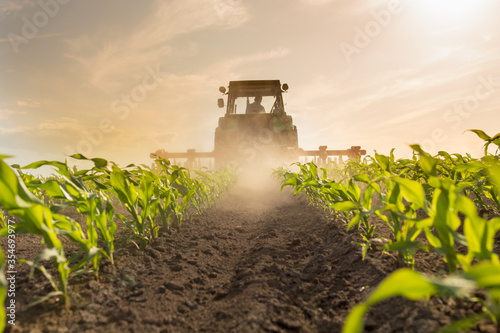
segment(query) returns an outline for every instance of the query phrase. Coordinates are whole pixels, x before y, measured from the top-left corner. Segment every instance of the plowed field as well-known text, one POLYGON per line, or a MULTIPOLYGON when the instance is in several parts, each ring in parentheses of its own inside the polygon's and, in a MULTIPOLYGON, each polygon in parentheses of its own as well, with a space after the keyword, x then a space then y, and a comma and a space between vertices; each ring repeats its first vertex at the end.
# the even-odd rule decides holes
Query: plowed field
MULTIPOLYGON (((139 250, 131 243, 124 244, 116 251, 115 268, 103 260, 99 282, 90 274, 75 277, 70 281, 71 303, 68 309, 53 299, 27 309, 26 304, 34 301, 51 291, 50 283, 38 272, 28 281, 26 267, 19 266, 16 299, 18 305, 15 326, 7 325, 7 332, 293 332, 339 332, 350 309, 364 298, 388 274, 400 267, 396 259, 377 250, 371 251, 363 262, 360 248, 351 242, 359 240, 356 232, 346 233, 344 224, 309 204, 305 198, 295 198, 287 191, 280 194, 279 187, 270 185, 258 188, 241 183, 213 208, 185 223, 179 228, 163 232, 157 240, 145 250, 139 250)), ((367 332, 433 332, 442 326, 479 310, 471 304, 435 297, 427 301, 413 302, 397 298, 386 301, 373 308, 365 318, 367 332)), ((417 269, 424 272, 435 272, 445 268, 440 257, 420 252, 417 256, 417 269)), ((33 257, 40 248, 38 239, 31 237, 19 237, 17 247, 18 257, 33 257)), ((476 327, 478 331, 496 332, 496 328, 487 325, 476 327)), ((384 231, 380 225, 377 230, 384 231)))

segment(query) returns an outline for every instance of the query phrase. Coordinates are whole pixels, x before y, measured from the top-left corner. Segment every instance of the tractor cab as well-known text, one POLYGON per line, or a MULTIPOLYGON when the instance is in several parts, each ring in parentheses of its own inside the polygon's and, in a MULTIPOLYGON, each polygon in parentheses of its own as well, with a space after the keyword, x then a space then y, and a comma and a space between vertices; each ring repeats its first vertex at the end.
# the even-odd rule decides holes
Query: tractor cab
MULTIPOLYGON (((260 80, 258 81, 231 81, 229 85, 229 90, 226 94, 226 87, 220 87, 220 92, 228 96, 226 115, 239 114, 248 114, 263 113, 280 114, 285 113, 282 92, 288 91, 288 84, 281 85, 279 80, 260 80), (257 104, 262 106, 261 111, 256 111, 256 107, 251 106, 257 104)), ((220 98, 217 105, 222 109, 224 106, 224 99, 220 98)))

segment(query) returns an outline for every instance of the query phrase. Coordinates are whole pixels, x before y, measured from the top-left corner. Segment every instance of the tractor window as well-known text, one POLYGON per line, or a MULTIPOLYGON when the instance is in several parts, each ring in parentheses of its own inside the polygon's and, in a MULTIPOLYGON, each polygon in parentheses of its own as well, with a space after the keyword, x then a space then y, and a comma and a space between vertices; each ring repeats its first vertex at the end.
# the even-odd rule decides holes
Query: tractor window
MULTIPOLYGON (((258 103, 255 102, 255 97, 238 97, 235 101, 235 113, 239 114, 243 114, 247 113, 247 107, 250 113, 260 113, 257 111, 251 112, 254 110, 258 110, 258 103)), ((262 105, 264 109, 265 113, 270 113, 273 108, 275 104, 276 100, 275 96, 263 96, 260 105, 262 105)))

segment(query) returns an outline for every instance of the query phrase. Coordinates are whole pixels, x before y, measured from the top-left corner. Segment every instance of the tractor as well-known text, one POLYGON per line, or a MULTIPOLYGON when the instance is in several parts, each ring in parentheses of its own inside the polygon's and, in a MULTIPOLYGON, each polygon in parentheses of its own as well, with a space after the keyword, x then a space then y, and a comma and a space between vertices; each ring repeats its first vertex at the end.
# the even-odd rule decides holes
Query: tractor
MULTIPOLYGON (((292 117, 285 112, 282 93, 287 91, 289 85, 285 84, 281 85, 280 80, 261 80, 257 81, 230 81, 228 92, 224 86, 219 88, 220 92, 228 97, 225 116, 220 118, 215 133, 214 154, 217 165, 235 161, 247 164, 269 162, 286 162, 296 160, 298 152, 298 142, 297 129, 294 125, 292 117)), ((218 105, 221 109, 225 106, 223 98, 218 98, 218 105)))
POLYGON ((215 131, 214 148, 213 152, 197 152, 193 149, 189 149, 186 153, 170 153, 160 149, 150 157, 154 158, 159 157, 168 159, 177 158, 187 159, 187 167, 195 167, 199 158, 214 158, 216 168, 229 163, 235 163, 241 165, 275 165, 294 162, 298 160, 299 156, 309 156, 318 158, 320 163, 326 163, 328 156, 341 156, 346 155, 351 158, 356 158, 367 153, 357 145, 347 150, 327 150, 327 146, 320 146, 318 151, 306 151, 299 148, 298 143, 297 127, 293 124, 293 118, 285 112, 285 105, 283 101, 283 93, 287 92, 288 84, 281 84, 279 80, 247 80, 243 81, 231 81, 227 89, 223 86, 218 89, 227 99, 227 105, 222 97, 217 100, 219 109, 226 107, 225 115, 219 118, 218 125, 215 131))

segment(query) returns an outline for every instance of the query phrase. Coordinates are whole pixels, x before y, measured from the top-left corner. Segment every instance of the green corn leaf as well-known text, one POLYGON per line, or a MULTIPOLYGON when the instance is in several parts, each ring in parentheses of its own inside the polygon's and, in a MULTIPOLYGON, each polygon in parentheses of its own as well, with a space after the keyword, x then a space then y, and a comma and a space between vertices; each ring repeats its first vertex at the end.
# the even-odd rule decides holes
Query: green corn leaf
POLYGON ((94 162, 95 167, 100 168, 105 168, 107 167, 109 163, 107 160, 100 158, 93 158, 91 159, 87 158, 81 154, 74 154, 69 157, 71 157, 75 159, 82 160, 88 160, 94 162))
POLYGON ((363 208, 362 207, 359 203, 351 201, 344 201, 342 202, 338 202, 331 204, 332 208, 336 209, 334 210, 345 211, 350 211, 355 210, 363 208))
POLYGON ((487 172, 488 180, 492 183, 496 190, 498 195, 500 196, 500 165, 495 165, 497 166, 493 166, 487 169, 487 172))
POLYGON ((49 196, 60 199, 65 199, 71 201, 75 199, 68 193, 68 192, 64 190, 64 186, 61 186, 58 181, 53 180, 49 180, 44 183, 39 185, 38 188, 43 189, 46 191, 49 196))
POLYGON ((464 273, 464 277, 469 279, 475 281, 479 287, 484 288, 500 288, 500 264, 497 262, 489 262, 481 262, 476 265, 468 272, 464 273))
POLYGON ((317 178, 318 172, 317 166, 312 162, 309 162, 308 164, 309 168, 309 172, 310 174, 313 178, 317 178))
MULTIPOLYGON (((21 221, 19 222, 17 222, 13 227, 13 229, 11 225, 10 230, 15 230, 15 234, 24 234, 29 233, 29 231, 25 222, 21 221)), ((0 229, 0 237, 5 237, 9 235, 9 227, 7 226, 5 227, 0 229)))
POLYGON ((25 208, 29 207, 31 203, 41 204, 41 200, 32 194, 26 187, 24 183, 20 180, 11 167, 1 160, 0 161, 0 206, 3 206, 6 210, 18 208, 18 207, 25 208))
POLYGON ((66 204, 60 204, 52 205, 50 208, 51 212, 55 214, 64 209, 68 208, 71 205, 68 203, 64 203, 66 204))
POLYGON ((450 160, 452 159, 451 155, 448 153, 444 151, 440 151, 439 150, 438 155, 450 160))
POLYGON ((459 172, 465 172, 463 171, 472 172, 478 172, 486 168, 486 166, 482 163, 478 161, 471 161, 464 164, 460 164, 455 166, 455 170, 459 172))
POLYGON ((419 156, 419 160, 418 162, 423 171, 426 175, 434 175, 436 172, 436 168, 438 161, 438 159, 434 158, 424 151, 422 149, 419 145, 412 145, 410 146, 416 153, 417 151, 419 156))
MULTIPOLYGON (((75 177, 84 176, 92 170, 85 169, 81 169, 83 170, 77 170, 77 171, 73 173, 75 177)), ((102 176, 98 175, 100 176, 89 176, 89 179, 96 178, 101 178, 102 176)))
POLYGON ((360 201, 361 191, 359 187, 350 179, 349 181, 349 185, 347 191, 347 192, 352 200, 355 201, 359 202, 360 201))
POLYGON ((346 319, 342 328, 342 333, 362 333, 364 328, 364 324, 363 317, 369 308, 364 302, 362 304, 355 306, 350 312, 346 319))
POLYGON ((359 212, 357 213, 356 213, 349 223, 347 227, 347 230, 349 230, 353 227, 360 223, 361 216, 359 212))
POLYGON ((110 181, 120 200, 121 201, 125 203, 133 204, 135 202, 136 196, 133 196, 129 197, 131 190, 130 192, 129 187, 127 184, 126 179, 124 175, 118 172, 112 172, 110 176, 110 181))
POLYGON ((379 166, 381 167, 383 171, 388 171, 390 167, 390 158, 384 155, 381 155, 376 153, 375 155, 376 161, 377 161, 379 166))
POLYGON ((343 326, 342 332, 348 333, 355 332, 362 332, 364 326, 363 321, 363 316, 370 307, 379 302, 392 297, 401 296, 411 300, 417 300, 430 297, 437 292, 435 285, 419 273, 409 269, 403 268, 393 273, 380 283, 375 290, 370 295, 367 300, 354 308, 349 314, 343 326))
POLYGON ((478 137, 485 141, 490 141, 491 139, 491 137, 487 135, 484 131, 475 129, 469 129, 471 130, 466 130, 475 133, 478 137))
POLYGON ((21 168, 22 169, 35 169, 39 168, 43 166, 51 166, 55 167, 58 171, 58 173, 66 177, 69 177, 70 173, 68 166, 64 163, 56 161, 51 161, 41 160, 43 161, 38 161, 30 164, 21 168))
POLYGON ((34 306, 42 303, 54 297, 57 297, 64 296, 62 291, 52 291, 47 294, 28 304, 26 307, 28 309, 34 306))
POLYGON ((356 181, 363 182, 368 184, 371 183, 371 180, 369 176, 365 174, 360 174, 353 176, 353 178, 356 181))
POLYGON ((366 302, 370 306, 388 298, 396 296, 401 296, 411 300, 417 300, 431 297, 436 291, 435 286, 426 278, 419 273, 410 269, 403 268, 393 273, 383 281, 369 297, 366 302))
POLYGON ((392 180, 400 185, 401 192, 404 197, 409 201, 415 203, 420 208, 425 208, 425 192, 423 187, 421 183, 408 179, 397 177, 393 177, 392 180))
POLYGON ((318 187, 320 185, 317 180, 311 179, 313 180, 308 180, 304 181, 301 185, 303 187, 318 187))
POLYGON ((430 244, 433 248, 438 249, 442 247, 442 244, 439 238, 434 235, 430 230, 429 228, 424 228, 424 231, 426 235, 426 237, 430 244))
POLYGON ((384 246, 385 251, 386 250, 393 251, 415 250, 413 249, 421 248, 421 244, 420 242, 408 241, 399 241, 399 242, 392 244, 388 244, 384 246))

